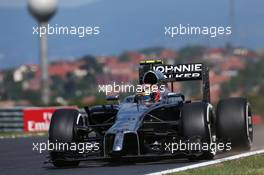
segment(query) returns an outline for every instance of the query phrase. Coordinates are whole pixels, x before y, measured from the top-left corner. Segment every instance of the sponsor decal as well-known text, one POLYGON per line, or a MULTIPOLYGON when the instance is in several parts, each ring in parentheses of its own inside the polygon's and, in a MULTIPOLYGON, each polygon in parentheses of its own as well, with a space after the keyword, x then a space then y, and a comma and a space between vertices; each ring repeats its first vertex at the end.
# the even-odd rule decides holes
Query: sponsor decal
POLYGON ((38 108, 34 109, 26 109, 23 111, 24 115, 24 131, 27 132, 39 132, 48 131, 52 115, 56 108, 38 108))
POLYGON ((200 63, 195 63, 191 64, 187 64, 171 65, 163 65, 153 66, 153 70, 161 72, 163 75, 164 73, 165 78, 175 78, 179 80, 194 79, 201 79, 202 77, 202 69, 203 65, 200 63))

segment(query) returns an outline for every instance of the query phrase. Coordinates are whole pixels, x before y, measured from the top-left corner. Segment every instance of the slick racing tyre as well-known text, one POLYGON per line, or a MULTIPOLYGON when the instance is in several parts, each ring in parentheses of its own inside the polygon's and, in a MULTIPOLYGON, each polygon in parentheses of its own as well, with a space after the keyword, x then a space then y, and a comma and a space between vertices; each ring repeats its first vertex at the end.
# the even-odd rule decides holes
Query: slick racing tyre
MULTIPOLYGON (((77 110, 73 109, 59 109, 54 112, 54 113, 51 120, 49 131, 49 141, 52 143, 68 143, 75 142, 76 138, 74 129, 79 113, 77 110)), ((78 166, 79 162, 80 161, 64 161, 64 160, 60 158, 63 157, 62 152, 52 151, 50 153, 51 159, 53 163, 54 166, 59 167, 78 166)))
POLYGON ((252 144, 253 138, 253 129, 251 111, 250 105, 245 98, 228 98, 228 99, 224 99, 219 102, 217 107, 216 114, 217 115, 216 120, 216 130, 217 138, 221 141, 227 142, 231 142, 231 145, 232 149, 250 149, 252 144))
POLYGON ((183 137, 188 140, 189 140, 189 143, 198 143, 202 145, 204 144, 208 144, 206 145, 210 147, 206 150, 200 150, 197 152, 192 152, 192 149, 188 156, 189 160, 208 159, 213 159, 213 158, 215 154, 215 150, 211 148, 210 144, 214 142, 213 138, 215 134, 215 131, 213 123, 214 115, 213 109, 212 105, 207 103, 201 102, 194 102, 192 103, 187 103, 183 106, 181 114, 181 126, 183 137))

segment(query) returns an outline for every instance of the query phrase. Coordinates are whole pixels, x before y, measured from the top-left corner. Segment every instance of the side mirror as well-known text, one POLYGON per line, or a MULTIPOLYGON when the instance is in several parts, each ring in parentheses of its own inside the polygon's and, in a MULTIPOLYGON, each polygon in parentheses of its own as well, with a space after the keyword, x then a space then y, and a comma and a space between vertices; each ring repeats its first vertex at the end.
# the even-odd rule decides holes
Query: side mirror
POLYGON ((139 101, 139 96, 137 95, 135 95, 134 99, 134 103, 138 103, 139 101))
POLYGON ((118 101, 119 104, 119 96, 117 95, 115 96, 107 96, 106 99, 108 101, 118 101))
POLYGON ((136 94, 134 98, 134 103, 140 103, 140 101, 141 101, 143 97, 142 94, 136 94))

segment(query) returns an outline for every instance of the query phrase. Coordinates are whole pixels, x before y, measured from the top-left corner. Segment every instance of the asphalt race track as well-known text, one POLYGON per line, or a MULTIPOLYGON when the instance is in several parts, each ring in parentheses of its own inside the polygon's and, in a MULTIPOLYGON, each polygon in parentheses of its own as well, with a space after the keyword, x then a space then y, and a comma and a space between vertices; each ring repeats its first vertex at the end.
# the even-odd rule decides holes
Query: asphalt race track
MULTIPOLYGON (((85 174, 90 175, 133 175, 150 173, 164 170, 172 168, 182 167, 187 165, 196 164, 185 160, 167 160, 156 162, 152 162, 132 164, 113 165, 105 163, 91 162, 82 162, 78 168, 58 169, 54 168, 51 164, 44 164, 46 153, 42 154, 32 151, 33 147, 32 142, 44 142, 48 139, 45 137, 34 137, 28 138, 4 139, 0 140, 0 175, 16 175, 20 174, 27 175, 77 175, 85 174)), ((259 125, 255 127, 255 133, 254 142, 252 150, 258 150, 264 148, 264 126, 259 125)), ((220 154, 215 159, 220 158, 228 156, 238 154, 233 152, 228 153, 220 154)))

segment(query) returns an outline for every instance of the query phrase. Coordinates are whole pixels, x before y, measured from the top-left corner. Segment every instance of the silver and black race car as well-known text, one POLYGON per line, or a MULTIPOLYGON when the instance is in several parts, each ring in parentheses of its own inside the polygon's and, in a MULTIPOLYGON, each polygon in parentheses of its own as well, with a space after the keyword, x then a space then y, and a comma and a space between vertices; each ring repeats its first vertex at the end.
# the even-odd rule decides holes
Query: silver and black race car
MULTIPOLYGON (((250 149, 253 139, 253 129, 250 105, 245 98, 229 98, 220 100, 215 110, 210 101, 209 68, 202 63, 197 63, 173 65, 165 65, 159 60, 147 60, 141 62, 139 66, 139 84, 143 85, 147 84, 151 85, 165 85, 165 90, 161 92, 159 88, 156 92, 144 92, 126 97, 121 103, 107 104, 98 106, 86 107, 83 109, 60 109, 56 110, 52 117, 49 132, 49 142, 53 144, 53 149, 49 151, 50 157, 49 161, 56 167, 77 166, 80 161, 94 160, 107 161, 111 162, 114 161, 126 160, 135 161, 139 159, 149 160, 165 158, 175 159, 181 157, 185 157, 191 160, 196 159, 213 159, 216 152, 234 149, 250 149), (191 80, 201 80, 203 96, 201 101, 192 101, 186 100, 183 94, 173 92, 173 83, 177 81, 188 81, 191 80), (80 152, 79 148, 86 148, 80 152), (170 85, 172 91, 168 91, 170 85)), ((108 100, 119 100, 118 97, 108 97, 108 100)))

